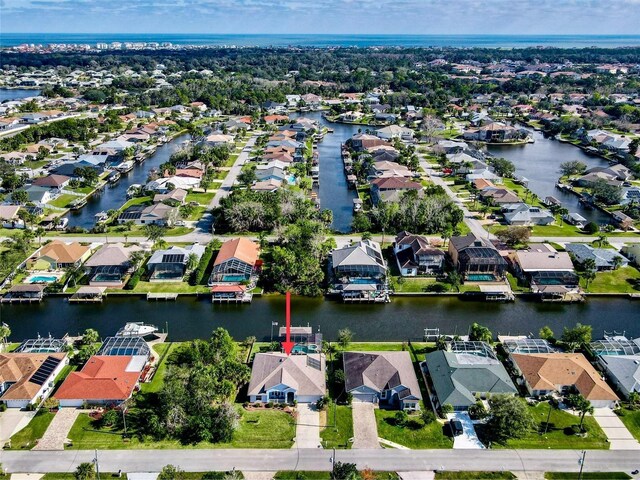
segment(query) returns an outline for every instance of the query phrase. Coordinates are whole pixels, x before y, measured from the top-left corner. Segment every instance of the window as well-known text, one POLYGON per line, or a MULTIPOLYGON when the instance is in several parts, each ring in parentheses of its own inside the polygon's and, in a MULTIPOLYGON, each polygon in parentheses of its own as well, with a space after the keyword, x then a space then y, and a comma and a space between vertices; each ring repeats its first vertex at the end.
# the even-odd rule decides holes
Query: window
POLYGON ((381 393, 381 399, 386 399, 387 395, 387 391, 385 390, 384 389, 381 393))

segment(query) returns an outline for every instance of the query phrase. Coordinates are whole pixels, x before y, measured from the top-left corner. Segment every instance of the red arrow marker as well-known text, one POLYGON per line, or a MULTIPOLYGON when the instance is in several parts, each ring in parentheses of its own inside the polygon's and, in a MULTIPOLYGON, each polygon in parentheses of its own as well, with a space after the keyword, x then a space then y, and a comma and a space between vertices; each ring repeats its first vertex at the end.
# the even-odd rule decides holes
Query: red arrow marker
POLYGON ((287 355, 290 355, 295 343, 291 342, 290 335, 291 326, 290 303, 290 293, 288 290, 286 293, 286 340, 281 343, 284 350, 287 355))

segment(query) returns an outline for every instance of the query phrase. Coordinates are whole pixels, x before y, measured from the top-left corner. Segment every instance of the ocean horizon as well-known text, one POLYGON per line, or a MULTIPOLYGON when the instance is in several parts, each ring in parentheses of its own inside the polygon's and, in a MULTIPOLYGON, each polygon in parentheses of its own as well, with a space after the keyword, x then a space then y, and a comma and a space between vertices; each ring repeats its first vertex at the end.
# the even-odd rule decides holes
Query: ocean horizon
POLYGON ((611 48, 640 46, 640 35, 507 35, 485 34, 462 35, 344 34, 180 34, 146 33, 142 34, 106 33, 0 33, 0 47, 8 47, 26 44, 49 44, 54 43, 77 44, 89 44, 119 42, 170 42, 175 45, 284 47, 289 46, 312 47, 394 47, 449 47, 466 48, 475 47, 498 48, 552 47, 575 48, 598 47, 611 48))

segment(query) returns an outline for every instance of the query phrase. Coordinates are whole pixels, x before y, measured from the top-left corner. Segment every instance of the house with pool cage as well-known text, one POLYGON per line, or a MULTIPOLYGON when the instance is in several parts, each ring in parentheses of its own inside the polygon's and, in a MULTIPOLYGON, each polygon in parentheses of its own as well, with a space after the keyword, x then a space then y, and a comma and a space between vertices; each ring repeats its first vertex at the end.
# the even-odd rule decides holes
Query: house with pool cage
POLYGON ((210 278, 208 283, 211 288, 213 302, 242 302, 247 303, 251 301, 252 295, 251 290, 255 287, 262 264, 259 258, 260 248, 258 244, 246 238, 242 237, 226 241, 221 247, 216 257, 210 278))
POLYGON ((126 247, 121 243, 115 243, 111 244, 105 244, 90 258, 84 264, 85 271, 89 279, 89 286, 96 287, 123 288, 126 283, 128 275, 133 271, 134 266, 131 260, 133 252, 142 250, 137 246, 130 246, 126 247))
POLYGON ((186 273, 190 258, 194 259, 193 263, 196 267, 205 250, 205 246, 196 243, 184 247, 172 246, 166 249, 156 250, 147 263, 147 268, 150 282, 172 282, 181 281, 186 273))
POLYGON ((507 263, 498 250, 488 239, 478 237, 471 233, 465 236, 455 236, 450 239, 448 253, 454 266, 463 277, 465 281, 480 282, 492 282, 504 279, 507 263))

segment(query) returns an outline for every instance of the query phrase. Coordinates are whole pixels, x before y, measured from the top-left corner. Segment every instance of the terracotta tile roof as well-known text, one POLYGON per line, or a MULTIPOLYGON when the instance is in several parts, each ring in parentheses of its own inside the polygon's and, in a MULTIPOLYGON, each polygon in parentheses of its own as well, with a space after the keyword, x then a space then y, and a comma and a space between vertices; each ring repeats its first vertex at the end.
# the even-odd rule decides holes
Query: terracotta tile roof
POLYGON ((577 353, 552 353, 548 354, 512 354, 512 358, 533 390, 554 390, 559 386, 566 386, 573 385, 587 400, 618 400, 617 396, 589 362, 584 355, 577 353))
POLYGON ((243 285, 216 285, 211 288, 212 293, 238 293, 245 292, 247 287, 243 285))
POLYGON ((0 355, 0 383, 13 383, 2 395, 2 400, 32 400, 39 391, 42 385, 30 381, 33 376, 41 365, 50 357, 62 362, 66 357, 66 353, 53 353, 49 354, 29 353, 9 353, 0 355))
POLYGON ((89 251, 88 247, 84 246, 77 242, 73 242, 68 244, 59 240, 54 240, 42 247, 40 251, 36 254, 38 258, 45 256, 54 260, 58 263, 74 263, 78 261, 89 251))
POLYGON ((221 246, 213 266, 218 265, 233 258, 235 258, 253 266, 258 259, 260 249, 258 245, 250 240, 240 237, 240 238, 229 240, 221 246))
POLYGON ((139 379, 141 372, 136 369, 129 370, 129 365, 135 357, 132 356, 92 356, 80 372, 72 372, 63 383, 55 395, 55 399, 110 400, 125 400, 130 397, 139 379))

